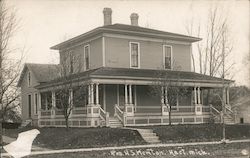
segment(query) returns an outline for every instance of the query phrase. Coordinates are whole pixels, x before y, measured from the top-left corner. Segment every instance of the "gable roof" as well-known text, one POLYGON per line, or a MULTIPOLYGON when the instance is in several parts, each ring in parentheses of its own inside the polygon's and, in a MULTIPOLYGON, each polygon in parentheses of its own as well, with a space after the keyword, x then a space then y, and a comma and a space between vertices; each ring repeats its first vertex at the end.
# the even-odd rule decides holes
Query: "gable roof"
POLYGON ((59 65, 55 64, 39 64, 31 63, 27 63, 25 64, 19 79, 18 82, 17 86, 20 87, 22 81, 27 70, 31 71, 34 75, 35 79, 40 83, 47 82, 52 80, 58 77, 59 75, 59 71, 58 73, 59 67, 59 65))
POLYGON ((91 37, 98 34, 103 33, 112 33, 130 35, 134 35, 139 36, 156 38, 167 39, 182 41, 186 41, 192 43, 192 42, 196 42, 201 40, 201 38, 194 37, 180 34, 163 31, 137 26, 121 24, 115 24, 111 25, 108 25, 100 27, 98 27, 92 30, 80 35, 63 42, 51 47, 51 49, 59 50, 60 49, 72 44, 76 42, 78 42, 85 38, 91 37))
MULTIPOLYGON (((177 81, 175 80, 184 81, 201 82, 222 83, 222 79, 220 78, 210 76, 197 73, 193 72, 182 71, 162 70, 141 69, 123 68, 102 67, 99 68, 95 69, 94 69, 80 73, 69 76, 68 77, 72 79, 76 79, 101 78, 106 78, 127 79, 125 78, 134 79, 152 79, 152 80, 161 78, 162 77, 167 77, 169 81, 170 80, 177 81)), ((41 85, 36 87, 39 88, 45 86, 45 88, 47 84, 59 83, 65 81, 61 78, 57 78, 55 79, 50 81, 46 83, 42 83, 41 85)), ((225 83, 229 83, 233 82, 232 80, 228 80, 224 79, 225 83)))

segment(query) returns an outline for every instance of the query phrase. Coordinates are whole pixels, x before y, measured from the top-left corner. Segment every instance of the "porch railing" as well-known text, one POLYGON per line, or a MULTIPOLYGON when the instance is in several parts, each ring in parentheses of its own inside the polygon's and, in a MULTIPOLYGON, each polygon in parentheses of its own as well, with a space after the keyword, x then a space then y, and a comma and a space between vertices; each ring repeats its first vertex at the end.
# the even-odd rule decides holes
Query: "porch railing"
POLYGON ((46 118, 51 117, 52 112, 50 111, 52 110, 46 110, 40 109, 40 114, 41 118, 46 118))
POLYGON ((86 115, 87 113, 87 108, 85 107, 76 107, 72 109, 72 115, 86 115))
POLYGON ((124 113, 123 112, 118 105, 115 105, 115 111, 114 116, 118 118, 123 124, 124 122, 124 113))
POLYGON ((109 113, 104 111, 100 106, 100 116, 101 120, 105 123, 106 126, 109 126, 109 113))

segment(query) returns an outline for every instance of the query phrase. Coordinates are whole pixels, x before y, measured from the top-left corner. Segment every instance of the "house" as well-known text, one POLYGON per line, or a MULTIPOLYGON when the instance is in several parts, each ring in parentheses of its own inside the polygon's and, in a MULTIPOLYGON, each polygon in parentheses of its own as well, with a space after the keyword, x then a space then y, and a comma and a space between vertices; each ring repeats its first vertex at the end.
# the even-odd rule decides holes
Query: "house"
POLYGON ((225 102, 227 106, 228 116, 231 116, 229 101, 229 87, 232 81, 204 75, 196 73, 191 71, 191 59, 192 43, 200 41, 202 39, 184 35, 140 27, 138 24, 139 15, 135 13, 131 14, 131 25, 119 24, 112 24, 112 10, 109 8, 104 8, 103 12, 104 16, 104 26, 99 27, 66 41, 51 47, 51 49, 59 51, 60 57, 60 65, 38 64, 25 64, 18 84, 21 88, 22 100, 22 116, 23 120, 32 120, 32 123, 41 127, 48 126, 64 127, 66 123, 64 118, 65 110, 59 106, 58 99, 59 92, 62 85, 73 85, 68 90, 68 95, 64 97, 72 104, 73 108, 70 112, 68 122, 70 127, 85 127, 108 126, 112 127, 123 126, 135 126, 158 125, 168 124, 170 120, 173 124, 204 123, 210 122, 211 118, 220 121, 220 112, 212 106, 204 104, 202 95, 204 90, 215 88, 220 88, 224 85, 226 89, 225 93, 226 97, 225 102), (168 86, 180 88, 184 87, 187 91, 185 96, 175 95, 173 101, 169 101, 168 86), (67 79, 73 82, 66 82, 60 74, 63 66, 66 71, 67 79), (161 92, 156 95, 151 95, 152 87, 160 87, 161 92), (169 81, 169 86, 162 84, 165 79, 169 81), (169 116, 171 107, 171 119, 169 116), (78 92, 83 91, 80 96, 78 92), (79 90, 79 86, 84 87, 79 90))
POLYGON ((239 123, 244 124, 242 123, 250 124, 250 100, 249 93, 248 95, 242 96, 236 99, 232 104, 232 108, 236 111, 235 120, 236 123, 239 123))

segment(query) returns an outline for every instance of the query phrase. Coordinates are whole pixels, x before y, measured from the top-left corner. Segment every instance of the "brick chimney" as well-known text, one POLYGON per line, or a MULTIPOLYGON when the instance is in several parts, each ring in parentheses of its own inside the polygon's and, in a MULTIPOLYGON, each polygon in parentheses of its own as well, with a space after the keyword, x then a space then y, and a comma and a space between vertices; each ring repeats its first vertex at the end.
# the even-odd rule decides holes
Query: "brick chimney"
POLYGON ((131 25, 136 26, 138 26, 138 21, 139 17, 137 13, 132 13, 130 17, 131 21, 131 25))
POLYGON ((105 8, 103 9, 104 21, 104 26, 109 25, 113 24, 112 23, 112 9, 110 8, 105 8))

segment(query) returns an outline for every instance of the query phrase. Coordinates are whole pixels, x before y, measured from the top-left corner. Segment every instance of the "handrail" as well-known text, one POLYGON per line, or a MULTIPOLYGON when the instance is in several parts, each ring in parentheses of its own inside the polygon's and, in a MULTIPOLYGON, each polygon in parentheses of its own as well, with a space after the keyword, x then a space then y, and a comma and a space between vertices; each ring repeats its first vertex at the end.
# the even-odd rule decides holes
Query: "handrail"
POLYGON ((210 104, 211 114, 216 115, 214 116, 220 115, 220 113, 216 108, 211 105, 210 104), (216 113, 216 114, 213 112, 214 110, 216 113))
POLYGON ((105 121, 107 127, 109 123, 109 113, 105 111, 100 107, 99 110, 100 108, 100 118, 104 121, 105 121))
POLYGON ((123 123, 124 122, 123 118, 123 114, 124 114, 122 110, 121 110, 117 104, 115 106, 115 116, 123 123))

